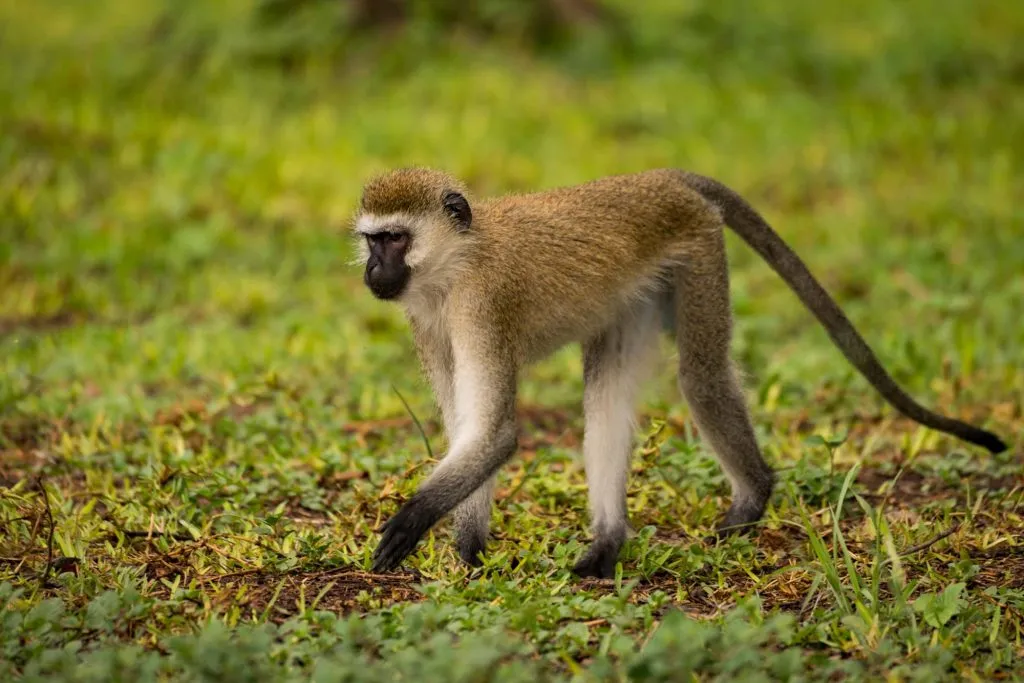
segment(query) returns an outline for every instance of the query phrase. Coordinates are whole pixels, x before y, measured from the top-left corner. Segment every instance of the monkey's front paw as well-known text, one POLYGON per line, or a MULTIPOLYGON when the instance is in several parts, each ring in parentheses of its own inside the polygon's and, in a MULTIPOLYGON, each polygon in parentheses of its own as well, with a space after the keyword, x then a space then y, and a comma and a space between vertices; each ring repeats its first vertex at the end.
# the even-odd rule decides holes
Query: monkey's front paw
POLYGON ((581 558, 573 567, 573 573, 582 578, 614 578, 615 569, 621 544, 607 543, 599 541, 594 541, 581 558))
POLYGON ((382 527, 382 538, 374 553, 372 571, 377 572, 389 571, 398 567, 415 549, 416 545, 432 524, 418 504, 414 497, 393 517, 382 527))

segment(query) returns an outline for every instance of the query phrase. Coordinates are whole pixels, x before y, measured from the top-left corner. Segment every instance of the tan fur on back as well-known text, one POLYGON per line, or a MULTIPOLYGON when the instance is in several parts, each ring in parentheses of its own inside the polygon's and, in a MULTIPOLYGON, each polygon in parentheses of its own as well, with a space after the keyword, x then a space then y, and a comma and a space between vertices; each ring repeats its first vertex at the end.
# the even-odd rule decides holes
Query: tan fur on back
POLYGON ((447 228, 440 201, 445 190, 465 191, 457 180, 441 172, 424 169, 404 169, 370 181, 363 194, 363 214, 384 215, 403 212, 419 216, 436 215, 438 219, 412 239, 431 241, 431 261, 423 277, 414 271, 410 293, 402 299, 413 317, 469 316, 479 323, 484 321, 510 344, 508 349, 519 362, 529 362, 565 344, 598 332, 634 298, 652 295, 667 266, 679 263, 694 246, 693 231, 722 229, 718 210, 685 184, 680 171, 666 169, 609 177, 581 185, 534 193, 479 200, 467 196, 474 216, 468 233, 458 234, 447 228))

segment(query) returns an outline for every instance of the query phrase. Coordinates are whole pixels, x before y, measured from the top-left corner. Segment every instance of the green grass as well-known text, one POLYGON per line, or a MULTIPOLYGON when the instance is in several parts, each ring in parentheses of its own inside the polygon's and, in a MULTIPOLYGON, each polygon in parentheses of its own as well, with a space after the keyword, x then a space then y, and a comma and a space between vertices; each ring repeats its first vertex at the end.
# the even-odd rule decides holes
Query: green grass
POLYGON ((0 2, 0 677, 33 680, 651 680, 990 680, 1024 678, 1024 322, 1024 65, 1019 47, 1024 8, 1005 2, 795 2, 752 16, 740 2, 624 3, 631 46, 615 47, 599 34, 545 56, 423 27, 401 36, 345 42, 343 53, 282 65, 265 54, 295 48, 288 35, 264 35, 248 23, 249 3, 55 3, 0 2), (823 279, 899 380, 927 405, 987 425, 1013 445, 994 457, 900 419, 859 379, 771 270, 730 235, 736 339, 763 447, 782 480, 759 535, 712 545, 702 540, 728 504, 728 487, 676 394, 670 355, 645 397, 628 501, 635 529, 615 582, 577 581, 568 571, 588 540, 585 484, 578 452, 582 428, 579 349, 569 348, 530 370, 521 389, 521 454, 501 474, 487 566, 472 576, 457 561, 446 523, 434 530, 400 575, 367 574, 377 528, 414 490, 431 465, 428 448, 399 396, 424 425, 434 455, 444 442, 399 309, 374 301, 361 284, 346 230, 362 183, 374 171, 425 163, 463 175, 478 194, 547 187, 669 164, 716 176, 750 198, 823 279))

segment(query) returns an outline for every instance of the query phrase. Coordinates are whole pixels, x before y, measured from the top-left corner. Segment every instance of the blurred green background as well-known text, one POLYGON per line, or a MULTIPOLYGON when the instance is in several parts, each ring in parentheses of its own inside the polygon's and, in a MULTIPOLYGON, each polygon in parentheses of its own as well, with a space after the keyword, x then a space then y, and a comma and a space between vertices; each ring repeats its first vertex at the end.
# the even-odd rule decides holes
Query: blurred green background
MULTIPOLYGON (((639 676, 729 676, 728 662, 778 678, 790 663, 813 679, 848 667, 854 675, 1003 675, 1021 653, 1023 596, 1009 577, 1019 559, 1021 407, 1024 395, 1024 4, 1000 0, 722 1, 453 0, 275 0, 76 2, 0 0, 0 554, 0 576, 24 593, 2 600, 13 620, 0 635, 12 671, 86 676, 75 653, 39 659, 76 641, 114 661, 131 641, 148 654, 173 652, 178 673, 206 657, 264 680, 306 670, 321 641, 276 633, 273 647, 235 628, 256 610, 258 624, 274 622, 261 583, 242 587, 260 600, 213 588, 202 577, 364 569, 379 524, 420 481, 426 451, 402 401, 425 423, 436 454, 443 447, 400 309, 371 299, 353 262, 349 225, 363 181, 395 166, 430 165, 461 175, 476 194, 540 189, 664 165, 715 176, 747 197, 810 264, 901 383, 930 406, 988 425, 1015 445, 1003 459, 988 459, 892 417, 774 274, 730 234, 737 350, 768 458, 786 474, 769 529, 818 528, 799 514, 832 503, 850 466, 864 467, 854 489, 866 495, 907 467, 926 512, 891 522, 896 545, 913 547, 977 502, 976 486, 1003 492, 985 532, 963 531, 960 544, 922 553, 905 570, 935 595, 966 576, 957 562, 1003 538, 998 595, 971 583, 962 612, 977 619, 931 625, 889 594, 844 613, 843 590, 858 599, 854 569, 843 568, 823 613, 796 610, 794 631, 738 611, 721 623, 727 605, 777 589, 749 577, 800 576, 799 596, 823 592, 830 565, 798 533, 786 547, 740 539, 723 551, 703 550, 696 540, 728 503, 724 479, 688 430, 648 440, 631 487, 631 511, 646 540, 626 553, 623 570, 648 582, 640 599, 593 586, 576 591, 565 573, 585 537, 585 488, 572 437, 581 430, 579 349, 569 348, 527 372, 520 397, 527 413, 524 455, 501 479, 505 496, 495 515, 495 568, 516 561, 516 576, 464 582, 444 531, 411 563, 433 579, 454 581, 417 606, 387 598, 390 583, 366 578, 360 611, 373 616, 360 637, 408 658, 361 668, 363 677, 424 671, 414 653, 428 636, 462 631, 512 633, 531 676, 582 676, 596 660, 639 676), (141 606, 137 630, 86 637, 65 624, 71 616, 141 606), (670 604, 705 611, 710 623, 679 622, 635 661, 608 643, 644 644, 670 604), (853 434, 832 456, 803 441, 807 433, 840 434, 853 434), (688 668, 660 670, 685 643, 699 643, 688 668), (49 586, 54 551, 78 567, 49 586), (131 540, 153 527, 169 534, 157 549, 131 540), (56 530, 50 544, 43 533, 47 500, 56 530), (200 633, 197 640, 167 646, 168 634, 200 633), (784 640, 797 659, 773 659, 784 640)), ((687 423, 668 359, 643 404, 643 429, 687 423)), ((315 609, 291 603, 287 617, 312 625, 315 609)), ((479 646, 481 662, 515 655, 492 643, 479 646)), ((866 549, 851 566, 870 574, 881 560, 866 549)), ((453 665, 440 645, 427 659, 450 673, 453 665)))
MULTIPOLYGON (((370 301, 360 289, 344 232, 366 176, 394 166, 420 164, 444 168, 466 178, 476 193, 536 189, 652 167, 678 166, 718 177, 751 199, 807 260, 915 391, 929 387, 917 372, 937 369, 942 358, 929 348, 936 338, 972 339, 950 362, 991 373, 1020 361, 1021 325, 1007 324, 1024 295, 1021 196, 1023 12, 1006 2, 795 2, 758 8, 743 2, 606 3, 600 18, 553 21, 534 7, 560 3, 489 1, 468 12, 451 3, 410 2, 406 23, 372 28, 354 22, 357 3, 315 0, 293 3, 232 1, 220 3, 3 3, 3 166, 0 312, 7 330, 95 323, 59 340, 29 335, 5 354, 8 392, 40 383, 58 392, 90 378, 100 395, 75 409, 123 411, 146 394, 122 372, 150 383, 261 367, 331 382, 364 363, 406 359, 407 342, 390 334, 366 335, 367 317, 390 329, 401 314, 370 301), (545 22, 562 30, 537 31, 531 22, 545 22)), ((739 352, 751 372, 832 379, 848 373, 784 288, 745 248, 733 249, 739 352)), ((368 411, 402 410, 392 397, 368 411)))

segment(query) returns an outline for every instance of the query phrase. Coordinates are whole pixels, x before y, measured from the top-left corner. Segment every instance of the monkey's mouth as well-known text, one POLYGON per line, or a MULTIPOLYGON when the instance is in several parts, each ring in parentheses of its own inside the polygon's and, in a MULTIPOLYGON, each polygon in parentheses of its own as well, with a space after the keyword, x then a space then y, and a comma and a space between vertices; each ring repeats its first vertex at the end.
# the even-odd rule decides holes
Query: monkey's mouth
POLYGON ((388 269, 379 263, 367 268, 364 278, 365 283, 375 297, 381 300, 394 300, 401 296, 407 288, 411 273, 411 269, 403 264, 399 269, 388 269))

